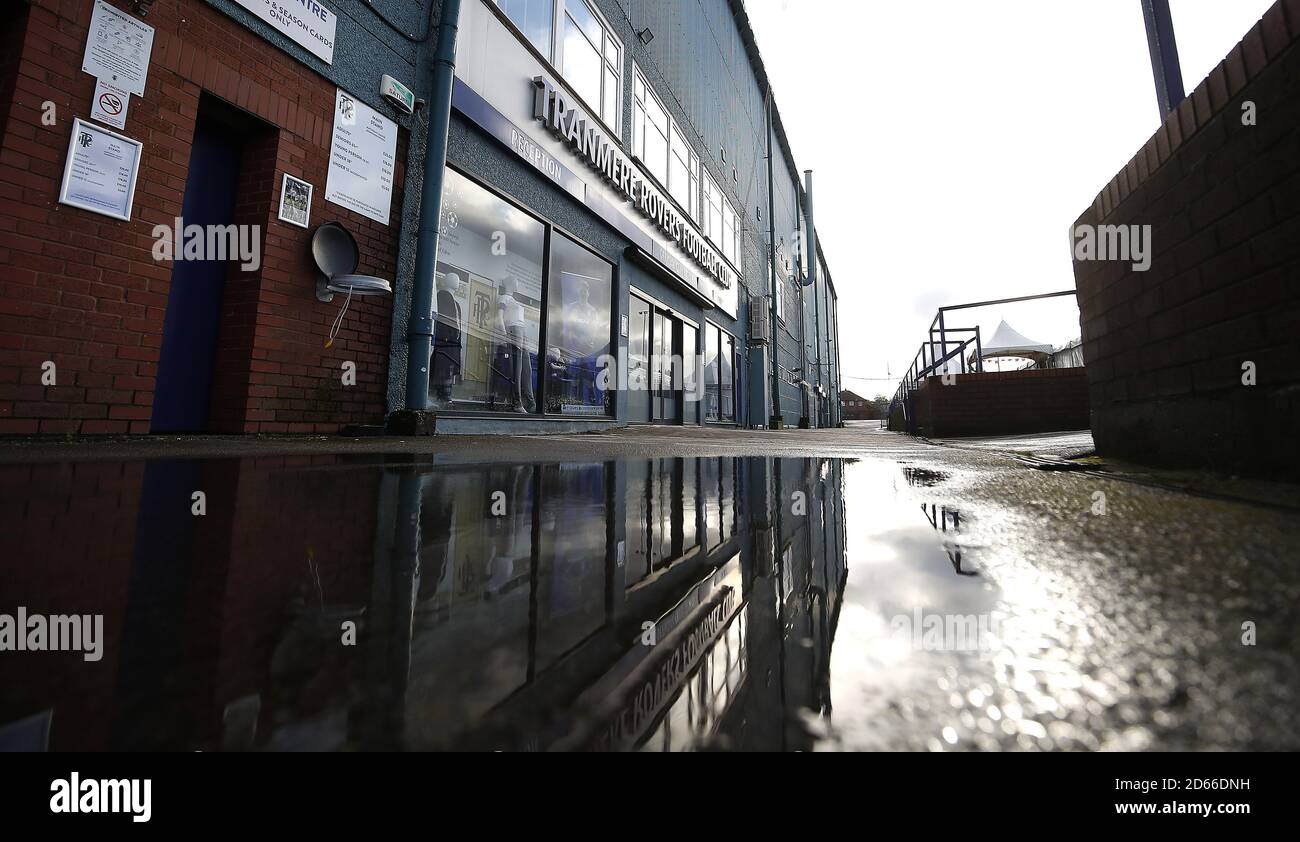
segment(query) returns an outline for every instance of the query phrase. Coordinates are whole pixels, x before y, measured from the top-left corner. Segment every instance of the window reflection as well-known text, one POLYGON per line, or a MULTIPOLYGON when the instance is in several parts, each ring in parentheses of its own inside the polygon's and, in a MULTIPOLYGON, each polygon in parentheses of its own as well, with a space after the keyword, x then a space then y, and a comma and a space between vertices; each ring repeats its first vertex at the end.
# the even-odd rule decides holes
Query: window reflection
POLYGON ((538 568, 539 579, 537 599, 537 670, 544 669, 605 624, 606 540, 606 468, 603 463, 546 465, 541 468, 540 540, 538 568))
POLYGON ((612 409, 611 392, 601 388, 598 363, 609 352, 611 332, 612 265, 560 234, 553 234, 547 305, 547 411, 568 414, 610 414, 612 409))
POLYGON ((498 4, 510 19, 524 34, 533 45, 546 57, 551 58, 551 37, 554 9, 554 0, 497 0, 498 4))
POLYGON ((102 590, 123 594, 119 663, 151 667, 89 673, 64 659, 23 671, 21 706, 0 704, 0 738, 36 710, 58 709, 65 725, 46 733, 51 749, 408 749, 693 748, 727 745, 738 750, 812 747, 807 733, 781 730, 795 712, 827 710, 829 656, 847 573, 841 465, 835 460, 676 458, 617 463, 362 466, 323 458, 295 468, 278 459, 215 464, 150 464, 143 477, 127 463, 77 476, 47 465, 0 489, 5 528, 32 562, 3 569, 15 604, 30 604, 57 590, 84 604, 102 590), (152 495, 236 469, 259 490, 254 506, 222 499, 240 518, 194 525, 188 505, 164 506, 152 495), (80 515, 93 512, 133 524, 123 544, 96 537, 112 554, 97 578, 64 575, 85 565, 86 541, 51 542, 28 515, 36 504, 55 513, 55 532, 75 536, 80 515), (758 694, 743 690, 748 668, 763 676, 780 657, 787 666, 782 683, 758 694), (167 600, 177 584, 175 558, 188 555, 209 561, 184 572, 190 600, 167 600), (805 492, 811 509, 794 523, 788 502, 795 491, 805 492), (781 543, 776 565, 760 548, 773 526, 781 543), (356 645, 339 646, 341 621, 356 621, 356 645), (219 555, 233 535, 244 550, 227 559, 219 555), (799 608, 777 616, 774 593, 799 608), (142 495, 121 493, 118 485, 144 481, 142 495), (654 646, 641 642, 647 620, 658 634, 654 646), (651 568, 652 545, 666 562, 651 568))
POLYGON ((585 0, 563 0, 557 9, 556 0, 496 0, 497 5, 535 48, 562 73, 564 78, 592 112, 618 133, 621 114, 621 43, 585 0), (559 38, 552 37, 558 14, 559 38))
POLYGON ((542 259, 545 231, 542 223, 455 171, 446 169, 436 281, 437 289, 429 396, 435 408, 461 408, 529 413, 536 409, 536 376, 541 307, 542 259))

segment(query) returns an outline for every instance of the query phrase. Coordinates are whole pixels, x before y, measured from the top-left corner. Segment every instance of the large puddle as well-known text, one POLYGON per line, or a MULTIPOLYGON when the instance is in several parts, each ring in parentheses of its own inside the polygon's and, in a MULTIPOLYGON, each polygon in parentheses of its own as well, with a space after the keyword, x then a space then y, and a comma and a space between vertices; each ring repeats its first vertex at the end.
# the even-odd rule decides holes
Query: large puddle
POLYGON ((1053 745, 1016 670, 1039 648, 1034 624, 1050 600, 1030 573, 1009 567, 992 576, 967 535, 972 516, 933 496, 946 477, 926 467, 884 460, 680 458, 563 464, 460 465, 320 457, 3 466, 3 560, 0 566, 0 748, 27 750, 425 750, 950 748, 1053 745))

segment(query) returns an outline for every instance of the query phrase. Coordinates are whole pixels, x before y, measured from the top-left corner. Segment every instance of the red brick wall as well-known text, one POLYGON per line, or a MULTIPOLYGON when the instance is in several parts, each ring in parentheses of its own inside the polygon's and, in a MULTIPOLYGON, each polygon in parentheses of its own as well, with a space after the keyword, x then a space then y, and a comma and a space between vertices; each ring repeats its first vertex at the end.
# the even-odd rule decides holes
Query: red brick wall
MULTIPOLYGON (((288 172, 314 184, 311 225, 337 219, 355 234, 361 249, 360 272, 395 279, 398 217, 385 227, 324 200, 335 85, 199 0, 157 3, 146 20, 156 31, 145 96, 131 98, 125 134, 145 144, 130 223, 57 204, 73 116, 87 118, 95 80, 80 69, 93 0, 34 0, 11 74, 15 93, 0 142, 0 433, 147 433, 172 267, 152 259, 152 228, 180 216, 199 95, 205 91, 255 116, 273 128, 260 168, 245 155, 239 222, 252 220, 263 225, 263 263, 259 272, 230 274, 223 309, 211 425, 220 432, 334 432, 347 423, 380 423, 385 411, 391 299, 355 299, 331 349, 322 347, 343 297, 328 305, 316 302, 308 231, 276 220, 281 173, 288 172), (47 359, 57 363, 57 386, 41 386, 41 365, 47 359), (340 367, 346 359, 357 363, 357 386, 343 387, 340 367), (57 125, 43 126, 40 108, 47 99, 57 104, 57 125)), ((393 209, 400 207, 407 136, 400 134, 393 209)))
POLYGON ((1129 262, 1074 262, 1093 412, 1092 428, 1099 452, 1152 462, 1300 476, 1300 304, 1300 0, 1279 1, 1178 109, 1078 220, 1078 224, 1152 225, 1153 256, 1149 271, 1133 272, 1129 262), (1257 106, 1257 125, 1242 125, 1242 104, 1249 99, 1257 106), (1243 362, 1256 363, 1256 386, 1243 385, 1243 362))
POLYGON ((919 434, 930 436, 971 436, 1087 429, 1089 421, 1088 385, 1084 369, 1071 368, 1000 372, 958 374, 952 383, 944 385, 939 377, 927 377, 914 397, 919 434))

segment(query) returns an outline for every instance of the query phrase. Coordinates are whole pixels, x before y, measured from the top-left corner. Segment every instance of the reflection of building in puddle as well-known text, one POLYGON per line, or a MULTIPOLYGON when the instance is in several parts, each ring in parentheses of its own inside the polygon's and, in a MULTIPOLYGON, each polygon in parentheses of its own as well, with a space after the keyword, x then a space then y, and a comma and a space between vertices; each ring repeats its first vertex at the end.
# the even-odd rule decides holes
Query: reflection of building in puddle
MULTIPOLYGON (((923 504, 920 508, 933 528, 944 533, 956 533, 960 531, 961 523, 961 513, 957 510, 935 504, 923 504)), ((978 576, 978 571, 963 569, 963 546, 951 540, 944 540, 943 547, 956 573, 965 576, 978 576)))
MULTIPOLYGON (((99 594, 128 594, 131 600, 103 605, 109 630, 103 667, 93 673, 49 661, 40 675, 4 676, 0 725, 50 710, 48 737, 52 749, 136 748, 225 750, 349 748, 594 749, 801 748, 812 745, 800 717, 829 714, 829 658, 847 572, 840 461, 713 457, 565 464, 375 466, 341 461, 298 466, 252 460, 188 464, 167 473, 166 491, 185 505, 165 506, 138 492, 112 492, 113 521, 141 522, 92 579, 65 575, 94 551, 71 540, 61 547, 23 538, 22 505, 4 526, 37 564, 11 578, 13 599, 43 605, 42 594, 57 593, 94 608, 99 594), (191 517, 187 489, 208 488, 208 518, 191 517), (195 560, 188 569, 162 563, 175 557, 195 560)), ((83 485, 54 474, 23 486, 49 510, 79 516, 88 506, 105 507, 98 473, 83 485)))
POLYGON ((930 487, 940 484, 949 477, 947 473, 930 469, 912 467, 906 463, 899 463, 903 465, 902 472, 908 484, 914 487, 930 487))

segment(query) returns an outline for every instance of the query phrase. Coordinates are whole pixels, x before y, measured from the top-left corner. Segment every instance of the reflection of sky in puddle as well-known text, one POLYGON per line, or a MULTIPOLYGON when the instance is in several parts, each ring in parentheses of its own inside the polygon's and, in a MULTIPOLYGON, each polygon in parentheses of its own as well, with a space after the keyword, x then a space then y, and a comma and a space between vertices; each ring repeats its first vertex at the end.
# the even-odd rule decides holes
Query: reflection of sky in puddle
MULTIPOLYGON (((1006 514, 997 511, 953 512, 942 474, 872 459, 846 468, 848 579, 831 662, 832 732, 827 748, 1049 748, 1055 743, 1041 719, 1057 714, 1063 699, 1086 706, 1078 691, 1084 684, 1077 667, 1053 641, 1060 627, 1072 625, 1073 601, 1035 568, 1028 553, 1007 544, 1006 514), (978 621, 989 634, 954 636, 952 626, 978 621), (921 632, 930 622, 942 624, 932 637, 921 632), (954 563, 960 558, 960 570, 978 575, 959 575, 954 563)), ((1078 736, 1068 722, 1056 725, 1054 735, 1068 740, 1078 736)), ((1094 697, 1107 697, 1105 687, 1093 687, 1094 697)))

